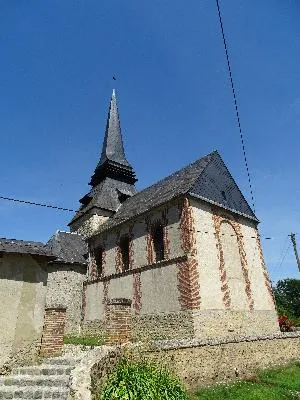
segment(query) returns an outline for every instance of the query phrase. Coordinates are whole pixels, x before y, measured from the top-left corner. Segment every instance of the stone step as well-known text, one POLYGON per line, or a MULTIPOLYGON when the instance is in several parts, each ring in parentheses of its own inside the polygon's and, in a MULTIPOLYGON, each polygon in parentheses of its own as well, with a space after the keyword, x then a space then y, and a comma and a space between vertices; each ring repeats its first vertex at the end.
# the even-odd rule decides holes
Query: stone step
POLYGON ((43 360, 43 365, 64 365, 75 366, 78 361, 74 358, 58 357, 54 358, 50 358, 43 360))
POLYGON ((47 387, 33 387, 27 388, 29 387, 15 386, 4 387, 0 388, 0 399, 20 399, 24 400, 31 399, 54 399, 67 400, 68 395, 69 391, 68 389, 57 388, 47 387))
POLYGON ((71 371, 74 367, 69 365, 53 365, 49 364, 47 365, 41 364, 43 365, 33 366, 28 366, 13 368, 10 375, 59 375, 57 376, 64 375, 69 375, 71 371))
POLYGON ((28 387, 31 386, 35 386, 44 387, 42 386, 51 387, 60 387, 64 388, 68 387, 69 379, 69 375, 60 376, 56 375, 36 375, 38 376, 32 375, 13 375, 15 376, 10 375, 10 376, 0 378, 0 389, 4 386, 24 386, 28 387))

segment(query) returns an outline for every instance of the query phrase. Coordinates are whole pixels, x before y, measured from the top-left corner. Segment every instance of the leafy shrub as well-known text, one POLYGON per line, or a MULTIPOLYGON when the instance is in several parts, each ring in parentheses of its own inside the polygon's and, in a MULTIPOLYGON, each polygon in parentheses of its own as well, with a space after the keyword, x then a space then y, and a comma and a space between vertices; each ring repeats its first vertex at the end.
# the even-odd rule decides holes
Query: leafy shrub
POLYGON ((279 315, 282 314, 287 315, 291 319, 300 318, 300 279, 292 279, 286 278, 278 281, 276 285, 273 289, 273 291, 276 301, 277 311, 279 315))
POLYGON ((100 393, 98 393, 97 400, 182 400, 189 400, 186 391, 177 378, 173 376, 164 368, 158 368, 144 361, 140 362, 131 362, 125 359, 118 364, 114 373, 110 375, 104 387, 100 393))
POLYGON ((64 344, 84 345, 85 346, 98 346, 103 345, 104 341, 102 337, 100 336, 91 335, 83 336, 68 335, 64 336, 64 344))

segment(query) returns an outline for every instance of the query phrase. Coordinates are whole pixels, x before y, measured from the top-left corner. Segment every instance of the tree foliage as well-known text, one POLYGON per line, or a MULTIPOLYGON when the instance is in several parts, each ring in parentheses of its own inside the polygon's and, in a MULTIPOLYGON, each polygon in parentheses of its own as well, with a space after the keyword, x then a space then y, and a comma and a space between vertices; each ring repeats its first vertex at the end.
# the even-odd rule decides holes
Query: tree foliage
POLYGON ((286 278, 288 279, 279 280, 276 285, 274 289, 273 288, 277 307, 278 314, 285 314, 291 318, 300 318, 300 279, 292 279, 286 278))

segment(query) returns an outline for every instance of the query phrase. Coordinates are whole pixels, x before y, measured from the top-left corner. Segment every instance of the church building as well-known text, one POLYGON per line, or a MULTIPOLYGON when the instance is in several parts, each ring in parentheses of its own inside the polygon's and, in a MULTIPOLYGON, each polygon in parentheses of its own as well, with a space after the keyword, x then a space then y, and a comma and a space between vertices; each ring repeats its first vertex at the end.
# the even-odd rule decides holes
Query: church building
POLYGON ((137 191, 135 184, 137 180, 134 170, 126 158, 123 143, 115 91, 113 91, 109 108, 101 156, 90 182, 91 190, 80 200, 81 206, 69 224, 71 232, 80 234, 87 241, 89 254, 87 279, 84 285, 82 320, 82 331, 92 333, 104 332, 111 318, 112 304, 119 305, 120 315, 128 315, 130 322, 130 334, 133 339, 140 340, 186 338, 212 338, 238 335, 265 334, 279 331, 271 286, 263 256, 258 228, 258 220, 231 175, 218 152, 214 151, 142 191, 137 191))

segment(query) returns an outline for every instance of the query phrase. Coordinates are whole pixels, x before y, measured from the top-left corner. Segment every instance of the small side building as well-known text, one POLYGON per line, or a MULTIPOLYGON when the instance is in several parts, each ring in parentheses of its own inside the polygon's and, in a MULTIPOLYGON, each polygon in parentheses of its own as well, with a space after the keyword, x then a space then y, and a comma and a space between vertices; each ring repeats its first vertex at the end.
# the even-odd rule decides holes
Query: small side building
POLYGON ((41 340, 43 330, 47 277, 47 264, 55 258, 47 246, 43 243, 10 239, 0 239, 0 322, 1 326, 0 331, 0 373, 5 372, 6 368, 15 364, 25 364, 34 361, 37 355, 41 340))

